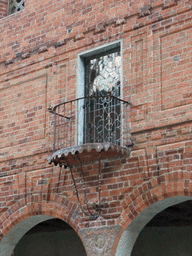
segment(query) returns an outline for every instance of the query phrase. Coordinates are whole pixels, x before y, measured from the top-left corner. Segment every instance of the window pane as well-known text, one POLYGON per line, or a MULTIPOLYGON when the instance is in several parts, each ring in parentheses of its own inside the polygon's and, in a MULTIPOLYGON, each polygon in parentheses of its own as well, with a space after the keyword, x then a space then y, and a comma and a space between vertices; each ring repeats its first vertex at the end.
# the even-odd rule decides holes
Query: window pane
POLYGON ((117 52, 110 53, 87 61, 86 70, 86 86, 85 95, 88 96, 88 95, 92 95, 97 92, 100 92, 104 96, 106 92, 110 93, 114 96, 120 96, 120 87, 121 65, 121 57, 119 51, 115 51, 117 52))
POLYGON ((121 58, 119 49, 116 49, 116 51, 106 53, 102 55, 93 57, 85 60, 85 71, 86 69, 85 78, 85 96, 89 97, 87 98, 85 103, 84 126, 84 143, 101 143, 110 142, 120 146, 120 138, 121 106, 120 101, 111 96, 120 97, 120 88, 121 84, 120 80, 121 76, 121 58), (90 98, 90 96, 94 96, 90 98))

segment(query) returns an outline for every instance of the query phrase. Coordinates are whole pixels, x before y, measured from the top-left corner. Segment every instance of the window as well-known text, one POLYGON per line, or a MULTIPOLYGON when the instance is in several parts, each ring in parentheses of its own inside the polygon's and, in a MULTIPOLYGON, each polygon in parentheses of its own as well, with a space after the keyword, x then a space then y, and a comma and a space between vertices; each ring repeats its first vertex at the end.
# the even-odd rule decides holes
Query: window
POLYGON ((97 49, 91 52, 80 55, 80 61, 79 65, 81 78, 80 79, 79 88, 80 97, 85 97, 85 100, 83 104, 79 109, 81 123, 80 121, 79 124, 81 132, 81 136, 79 138, 78 144, 95 143, 100 143, 109 142, 117 145, 121 145, 121 129, 120 125, 121 121, 121 101, 119 100, 121 97, 121 53, 120 42, 97 49))
POLYGON ((8 14, 11 14, 19 11, 23 9, 24 9, 24 0, 9 0, 8 14))

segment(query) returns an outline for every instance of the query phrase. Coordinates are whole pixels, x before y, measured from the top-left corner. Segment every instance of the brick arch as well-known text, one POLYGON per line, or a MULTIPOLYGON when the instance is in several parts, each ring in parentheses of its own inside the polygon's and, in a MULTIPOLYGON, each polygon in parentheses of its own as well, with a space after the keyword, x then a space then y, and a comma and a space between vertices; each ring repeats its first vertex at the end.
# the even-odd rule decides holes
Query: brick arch
MULTIPOLYGON (((72 216, 77 208, 77 203, 72 203, 65 199, 65 204, 63 204, 63 198, 58 196, 54 197, 58 201, 50 201, 48 202, 44 201, 28 205, 25 205, 22 200, 19 201, 11 206, 10 209, 5 212, 1 215, 1 219, 0 226, 2 227, 0 237, 0 256, 11 256, 11 254, 16 245, 24 234, 40 222, 54 218, 58 218, 64 221, 72 227, 76 232, 84 245, 85 244, 82 238, 80 233, 78 232, 77 219, 73 220, 72 216)), ((84 247, 86 251, 86 247, 84 246, 84 247)))
POLYGON ((130 256, 132 250, 137 238, 144 227, 156 214, 162 211, 168 207, 178 203, 183 202, 188 200, 192 200, 192 186, 190 186, 188 180, 174 180, 167 182, 163 182, 159 184, 156 179, 154 179, 136 188, 122 203, 124 209, 121 215, 121 222, 122 228, 120 231, 113 248, 113 255, 117 256, 124 255, 121 250, 126 250, 126 256, 130 256), (127 243, 124 248, 125 239, 127 243))
POLYGON ((132 220, 144 210, 151 205, 159 201, 163 200, 167 198, 178 196, 192 196, 192 186, 190 186, 189 180, 182 179, 178 180, 173 180, 167 181, 163 178, 163 182, 159 182, 158 179, 152 179, 133 190, 133 192, 128 196, 125 199, 122 203, 123 209, 121 216, 121 220, 120 224, 122 225, 124 229, 130 224, 132 220))

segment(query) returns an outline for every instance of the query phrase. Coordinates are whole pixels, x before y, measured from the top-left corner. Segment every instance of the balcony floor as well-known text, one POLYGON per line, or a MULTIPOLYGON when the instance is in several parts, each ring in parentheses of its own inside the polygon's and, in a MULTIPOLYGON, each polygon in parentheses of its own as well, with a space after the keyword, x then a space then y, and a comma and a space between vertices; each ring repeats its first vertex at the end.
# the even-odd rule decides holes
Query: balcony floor
POLYGON ((72 147, 63 148, 54 152, 52 155, 47 158, 50 165, 52 162, 56 165, 74 166, 78 166, 80 162, 79 163, 79 158, 82 164, 98 161, 100 156, 100 159, 107 159, 125 155, 126 157, 130 155, 131 149, 126 147, 122 147, 111 143, 90 143, 72 147))

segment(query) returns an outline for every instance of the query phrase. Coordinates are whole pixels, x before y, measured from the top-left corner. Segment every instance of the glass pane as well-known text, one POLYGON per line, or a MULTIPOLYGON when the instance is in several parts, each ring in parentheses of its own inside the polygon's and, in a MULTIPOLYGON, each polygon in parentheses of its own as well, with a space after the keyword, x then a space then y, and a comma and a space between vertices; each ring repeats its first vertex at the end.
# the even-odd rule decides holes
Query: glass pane
POLYGON ((120 80, 121 76, 121 58, 119 49, 115 50, 117 51, 109 52, 104 55, 92 58, 93 59, 86 60, 85 89, 85 94, 88 98, 86 99, 85 106, 84 131, 84 143, 101 143, 110 142, 115 144, 120 145, 120 121, 121 123, 120 112, 121 107, 119 102, 121 101, 111 96, 120 97, 120 88, 121 84, 120 80))
POLYGON ((100 92, 102 96, 103 95, 104 95, 108 92, 115 96, 119 97, 120 95, 120 87, 121 65, 121 57, 119 51, 115 51, 117 52, 107 54, 90 60, 87 64, 86 71, 86 88, 85 95, 88 96, 92 95, 98 92, 100 92))

